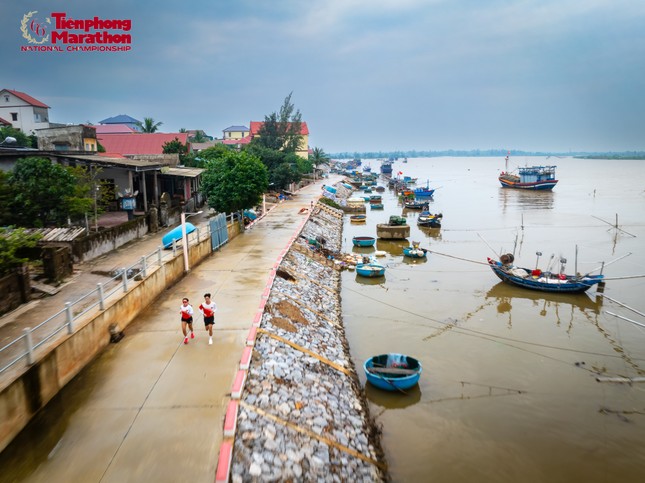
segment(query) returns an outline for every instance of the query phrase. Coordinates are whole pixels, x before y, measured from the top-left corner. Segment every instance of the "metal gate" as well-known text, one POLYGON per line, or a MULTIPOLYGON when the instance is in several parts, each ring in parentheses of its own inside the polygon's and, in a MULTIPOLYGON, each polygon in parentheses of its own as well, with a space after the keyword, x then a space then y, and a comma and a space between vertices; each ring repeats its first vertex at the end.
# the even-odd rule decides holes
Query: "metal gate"
POLYGON ((220 247, 228 242, 228 232, 227 227, 226 214, 221 213, 216 216, 210 220, 209 225, 211 236, 211 241, 212 251, 216 250, 220 247))

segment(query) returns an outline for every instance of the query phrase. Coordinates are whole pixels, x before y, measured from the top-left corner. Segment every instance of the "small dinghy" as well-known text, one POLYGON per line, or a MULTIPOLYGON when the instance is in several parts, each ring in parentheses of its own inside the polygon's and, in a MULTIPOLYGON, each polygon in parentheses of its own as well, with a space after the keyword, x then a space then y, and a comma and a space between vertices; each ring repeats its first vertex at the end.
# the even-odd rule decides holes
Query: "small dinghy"
POLYGON ((383 390, 392 391, 409 389, 418 383, 422 369, 420 362, 415 358, 401 354, 390 353, 374 356, 367 359, 363 365, 368 382, 373 385, 383 390))
POLYGON ((366 215, 351 215, 350 218, 350 222, 359 223, 365 223, 367 218, 366 215))
POLYGON ((352 238, 352 242, 354 246, 361 247, 370 247, 374 246, 376 239, 377 238, 366 236, 356 236, 352 238))
MULTIPOLYGON (((173 229, 163 236, 162 240, 162 244, 164 249, 168 249, 172 247, 173 241, 182 241, 182 224, 173 229)), ((190 223, 185 223, 186 231, 186 235, 187 235, 195 231, 195 226, 190 223)))
POLYGON ((374 263, 364 263, 356 265, 356 273, 361 276, 366 277, 380 277, 384 276, 385 272, 385 267, 381 265, 374 263))

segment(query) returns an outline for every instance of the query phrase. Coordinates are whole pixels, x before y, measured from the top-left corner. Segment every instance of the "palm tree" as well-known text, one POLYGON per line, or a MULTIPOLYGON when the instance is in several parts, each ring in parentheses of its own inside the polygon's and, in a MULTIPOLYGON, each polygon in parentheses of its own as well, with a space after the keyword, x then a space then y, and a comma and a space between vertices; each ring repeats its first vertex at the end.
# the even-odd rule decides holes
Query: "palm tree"
POLYGON ((202 143, 208 141, 208 139, 205 135, 203 131, 199 130, 197 130, 194 136, 190 137, 189 140, 194 143, 202 143))
POLYGON ((164 123, 160 122, 156 122, 153 118, 145 117, 143 123, 139 122, 138 125, 143 133, 153 133, 157 131, 159 127, 164 123))
POLYGON ((329 157, 327 155, 322 148, 315 147, 312 151, 312 155, 309 155, 309 160, 314 167, 314 180, 315 178, 315 172, 319 165, 328 165, 330 161, 329 157))

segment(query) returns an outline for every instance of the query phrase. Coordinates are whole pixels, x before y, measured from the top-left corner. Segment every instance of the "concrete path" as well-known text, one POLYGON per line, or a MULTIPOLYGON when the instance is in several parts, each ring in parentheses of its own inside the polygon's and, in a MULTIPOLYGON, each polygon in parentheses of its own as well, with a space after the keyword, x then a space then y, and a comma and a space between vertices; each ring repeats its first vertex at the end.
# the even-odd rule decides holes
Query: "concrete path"
MULTIPOLYGON (((109 348, 79 375, 7 449, 0 459, 8 481, 161 482, 213 482, 226 404, 247 333, 259 304, 270 270, 305 216, 297 212, 318 198, 322 181, 302 189, 295 197, 276 206, 259 222, 190 272, 181 282, 170 288, 127 329, 125 339, 109 348), (213 345, 208 345, 208 337, 200 314, 195 317, 196 338, 184 346, 179 321, 179 308, 182 297, 188 297, 194 308, 198 307, 205 292, 210 292, 218 306, 213 345)), ((155 248, 141 245, 141 252, 130 253, 133 260, 155 248)))

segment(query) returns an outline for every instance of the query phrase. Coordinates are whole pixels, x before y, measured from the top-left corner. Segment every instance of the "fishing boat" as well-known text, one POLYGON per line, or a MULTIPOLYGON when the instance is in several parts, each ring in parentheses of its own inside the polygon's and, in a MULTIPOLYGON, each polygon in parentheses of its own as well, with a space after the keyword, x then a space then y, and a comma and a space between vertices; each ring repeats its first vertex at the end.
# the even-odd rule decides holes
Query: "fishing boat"
MULTIPOLYGON (((173 241, 181 241, 182 237, 182 225, 179 225, 170 231, 162 237, 162 244, 165 250, 172 247, 173 241)), ((196 227, 192 224, 187 222, 185 224, 186 235, 187 235, 195 231, 196 227)))
POLYGON ((404 182, 408 184, 414 184, 417 182, 418 178, 413 178, 409 176, 404 176, 403 179, 404 182))
POLYGON ((404 203, 404 207, 408 209, 417 210, 423 210, 428 208, 429 206, 429 202, 427 201, 415 200, 405 200, 404 203))
POLYGON ((350 218, 350 222, 359 223, 365 223, 367 218, 366 215, 351 215, 350 218))
POLYGON ((384 205, 381 203, 370 203, 370 208, 373 210, 380 210, 384 209, 384 205))
POLYGON ((379 203, 382 201, 382 196, 380 195, 370 195, 370 202, 379 203))
POLYGON ((416 188, 412 191, 417 198, 422 197, 432 197, 435 191, 434 189, 430 189, 429 186, 429 181, 428 179, 426 186, 427 187, 422 187, 416 188))
POLYGON ((380 170, 382 174, 387 175, 391 175, 393 170, 392 164, 394 164, 392 162, 388 161, 383 161, 380 167, 380 170))
POLYGON ((385 187, 383 186, 378 186, 374 189, 378 192, 383 192, 385 191, 385 187))
POLYGON ((401 354, 391 353, 374 356, 366 360, 363 365, 367 380, 371 384, 381 389, 389 391, 403 391, 411 388, 418 383, 422 369, 421 363, 415 358, 401 354))
POLYGON ((509 154, 505 159, 505 169, 498 178, 503 188, 509 188, 531 190, 552 190, 558 182, 555 176, 556 166, 532 166, 518 167, 518 174, 509 173, 508 166, 509 154))
POLYGON ((417 219, 417 225, 422 227, 439 228, 441 227, 441 220, 443 216, 441 213, 437 214, 432 214, 427 211, 423 211, 417 219))
POLYGON ((524 288, 545 292, 558 293, 581 293, 586 291, 594 285, 603 283, 604 275, 565 275, 564 268, 567 259, 561 259, 561 268, 559 273, 543 272, 539 269, 532 269, 520 267, 513 265, 514 257, 511 253, 500 256, 500 262, 487 257, 489 266, 498 278, 507 283, 524 288))
POLYGON ((366 236, 356 236, 352 238, 352 242, 354 246, 361 247, 370 247, 374 246, 376 239, 377 238, 366 236))
POLYGON ((385 272, 385 266, 379 264, 373 263, 362 263, 356 265, 356 273, 361 276, 373 278, 380 277, 384 276, 385 272))
POLYGON ((427 250, 421 248, 417 245, 413 244, 412 246, 406 247, 403 248, 403 255, 410 258, 422 258, 426 257, 426 254, 427 250))

